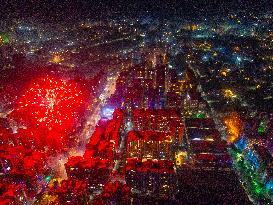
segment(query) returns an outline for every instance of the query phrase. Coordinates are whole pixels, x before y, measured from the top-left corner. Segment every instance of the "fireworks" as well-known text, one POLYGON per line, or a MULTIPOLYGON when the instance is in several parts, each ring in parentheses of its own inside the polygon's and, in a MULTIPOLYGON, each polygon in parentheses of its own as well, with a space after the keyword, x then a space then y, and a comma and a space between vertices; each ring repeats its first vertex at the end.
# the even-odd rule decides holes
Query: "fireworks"
POLYGON ((81 90, 77 87, 75 83, 50 77, 39 79, 31 85, 29 89, 25 91, 17 105, 18 106, 15 111, 18 117, 31 124, 35 126, 41 126, 46 127, 50 129, 55 129, 59 131, 64 130, 72 126, 73 122, 77 120, 79 111, 83 104, 83 94, 81 90))

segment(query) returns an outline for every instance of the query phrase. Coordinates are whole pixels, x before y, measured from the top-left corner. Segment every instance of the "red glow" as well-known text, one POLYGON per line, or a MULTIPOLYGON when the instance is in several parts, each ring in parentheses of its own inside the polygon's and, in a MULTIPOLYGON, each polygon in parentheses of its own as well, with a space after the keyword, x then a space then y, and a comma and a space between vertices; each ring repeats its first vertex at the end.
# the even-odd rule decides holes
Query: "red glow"
POLYGON ((51 129, 55 129, 55 128, 59 131, 66 131, 66 129, 71 127, 73 122, 78 118, 77 114, 83 103, 83 94, 81 90, 77 88, 75 83, 50 77, 46 77, 37 80, 25 91, 20 100, 17 104, 17 108, 14 115, 19 118, 35 127, 47 127, 51 129))

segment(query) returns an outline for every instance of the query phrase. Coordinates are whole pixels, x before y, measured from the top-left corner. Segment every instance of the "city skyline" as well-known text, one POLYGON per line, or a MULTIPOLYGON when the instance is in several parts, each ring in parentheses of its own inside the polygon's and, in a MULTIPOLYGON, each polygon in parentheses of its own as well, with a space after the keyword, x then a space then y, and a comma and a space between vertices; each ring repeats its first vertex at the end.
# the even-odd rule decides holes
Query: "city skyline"
POLYGON ((260 204, 271 204, 273 200, 273 82, 273 15, 270 11, 270 2, 265 0, 256 3, 240 1, 225 2, 217 1, 157 1, 140 1, 130 5, 123 1, 112 2, 67 1, 59 2, 43 1, 20 2, 16 0, 2 3, 6 15, 0 18, 0 204, 32 205, 107 204, 125 205, 170 204, 260 204))

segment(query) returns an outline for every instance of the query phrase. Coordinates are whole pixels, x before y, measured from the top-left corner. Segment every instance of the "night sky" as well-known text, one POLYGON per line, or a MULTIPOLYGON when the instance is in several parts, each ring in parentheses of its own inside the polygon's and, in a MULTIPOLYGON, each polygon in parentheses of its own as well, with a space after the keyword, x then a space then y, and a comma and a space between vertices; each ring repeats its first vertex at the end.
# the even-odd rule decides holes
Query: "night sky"
POLYGON ((230 13, 228 12, 244 11, 263 12, 272 10, 273 0, 262 0, 258 1, 250 0, 231 0, 226 1, 214 0, 181 0, 183 1, 175 0, 142 0, 130 2, 125 0, 109 0, 105 1, 93 0, 50 0, 46 1, 40 0, 5 0, 1 2, 1 8, 0 13, 1 19, 20 18, 29 18, 47 21, 65 20, 89 18, 93 19, 109 17, 115 17, 127 15, 134 15, 139 16, 148 13, 155 16, 171 16, 176 15, 180 16, 213 15, 211 16, 230 13))

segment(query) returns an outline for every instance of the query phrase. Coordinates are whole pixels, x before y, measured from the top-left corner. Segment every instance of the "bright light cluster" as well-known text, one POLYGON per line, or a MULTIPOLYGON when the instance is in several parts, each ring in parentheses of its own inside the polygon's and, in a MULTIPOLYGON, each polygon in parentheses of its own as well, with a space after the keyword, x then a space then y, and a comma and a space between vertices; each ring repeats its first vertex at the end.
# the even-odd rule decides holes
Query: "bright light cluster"
POLYGON ((224 122, 228 132, 228 137, 227 141, 230 143, 232 143, 236 141, 240 136, 241 133, 243 129, 243 123, 238 113, 234 112, 233 112, 226 116, 224 122))
POLYGON ((20 117, 27 120, 35 125, 40 126, 45 126, 49 128, 56 128, 59 130, 63 130, 71 126, 71 123, 78 118, 77 114, 83 103, 83 94, 81 90, 77 87, 75 83, 50 77, 45 77, 47 78, 42 78, 33 83, 29 89, 23 94, 18 105, 17 111, 20 117))

